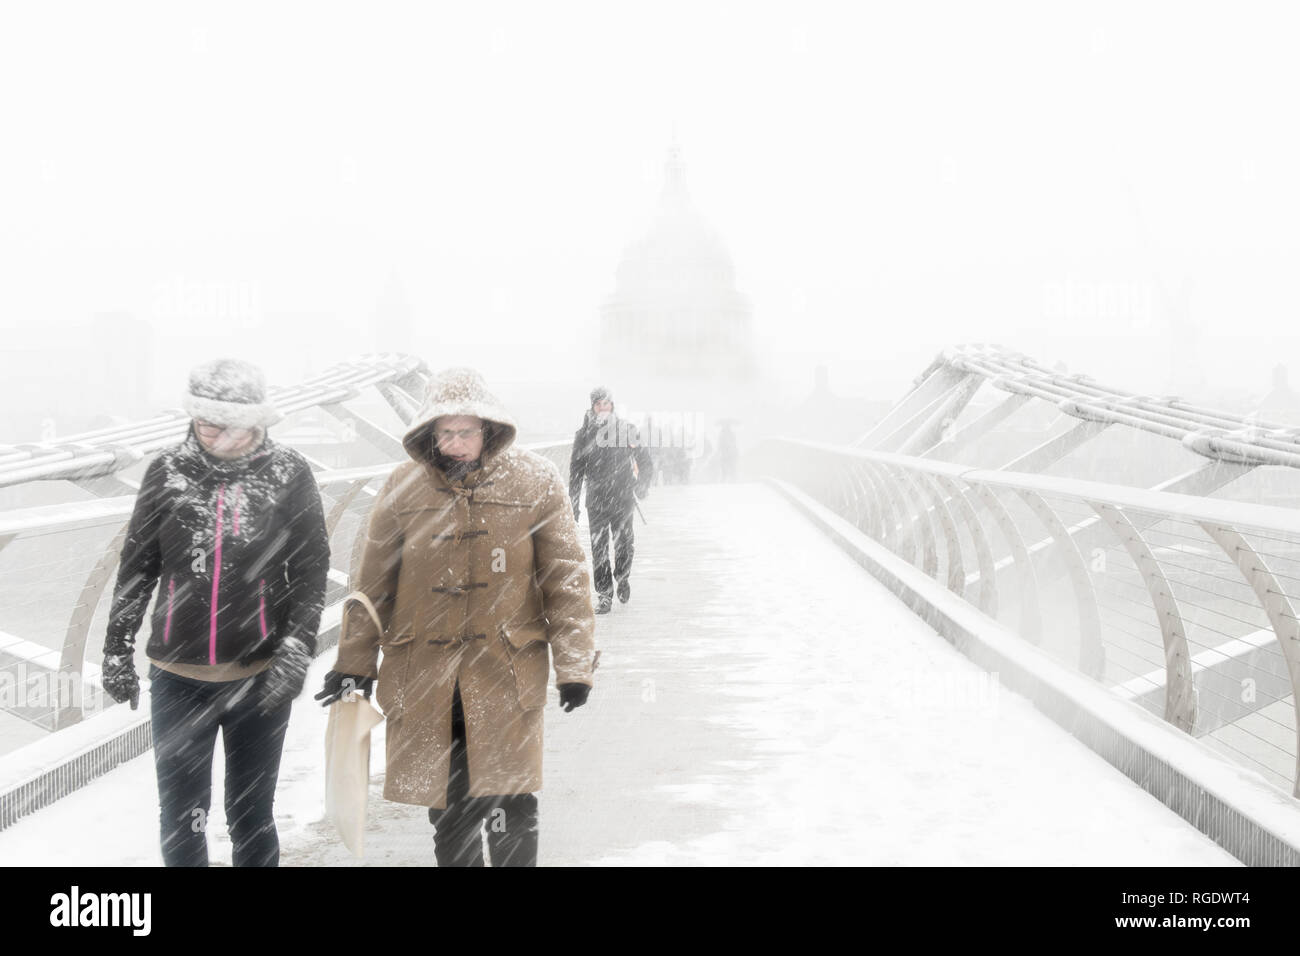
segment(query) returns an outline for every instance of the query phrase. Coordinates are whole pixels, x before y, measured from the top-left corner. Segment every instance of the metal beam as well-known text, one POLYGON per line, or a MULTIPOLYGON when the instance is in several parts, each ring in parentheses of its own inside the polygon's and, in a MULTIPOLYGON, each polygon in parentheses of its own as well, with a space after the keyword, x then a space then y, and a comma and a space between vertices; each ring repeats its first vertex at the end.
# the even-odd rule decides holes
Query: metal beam
POLYGON ((893 515, 889 535, 883 542, 905 560, 913 564, 917 562, 919 553, 913 528, 897 477, 886 466, 867 463, 878 476, 879 485, 884 491, 893 515))
POLYGON ((886 414, 884 418, 853 443, 854 446, 870 448, 875 447, 909 421, 924 413, 926 409, 932 407, 936 400, 970 374, 945 365, 935 366, 925 379, 886 414))
POLYGON ((1235 564, 1255 593, 1269 619, 1285 660, 1290 679, 1297 731, 1296 770, 1293 776, 1293 796, 1300 798, 1300 693, 1295 692, 1300 685, 1300 618, 1293 603, 1264 559, 1239 532, 1232 528, 1210 522, 1197 522, 1235 564))
MULTIPOLYGON (((89 629, 103 593, 119 564, 121 551, 129 529, 129 521, 121 526, 86 578, 71 614, 61 649, 57 688, 61 688, 64 681, 81 681, 89 629)), ((58 730, 83 720, 82 710, 76 706, 62 707, 61 693, 56 691, 54 695, 54 729, 58 730)))
POLYGON ((947 587, 956 594, 964 598, 966 581, 960 537, 952 514, 945 502, 942 491, 931 476, 919 473, 915 476, 919 485, 928 491, 932 503, 932 514, 936 517, 945 539, 947 587))
POLYGON ((939 405, 896 450, 901 454, 919 454, 933 446, 956 420, 983 384, 983 380, 973 374, 945 395, 939 405))
POLYGON ((1038 492, 1017 488, 1017 493, 1031 509, 1055 542, 1068 570, 1076 594, 1079 618, 1079 667, 1084 674, 1099 680, 1105 676, 1105 652, 1100 633, 1100 617, 1095 590, 1081 553, 1065 525, 1038 492))
POLYGON ((425 396, 430 376, 429 371, 422 361, 420 364, 405 375, 393 381, 393 385, 401 390, 416 401, 417 405, 422 402, 425 396))
MULTIPOLYGON (((1148 490, 1205 497, 1253 470, 1254 466, 1216 461, 1210 461, 1156 485, 1148 490)), ((1098 517, 1087 517, 1069 529, 1081 552, 1087 554, 1107 540, 1108 530, 1098 517)), ((1131 514, 1129 519, 1140 533, 1165 520, 1162 514, 1139 511, 1131 514)), ((1032 553, 1041 554, 1047 542, 1043 540, 1029 546, 1032 553)), ((1005 567, 1000 571, 1005 574, 1005 567)))
MULTIPOLYGON (((998 598, 992 551, 985 530, 969 500, 955 481, 947 477, 935 475, 933 479, 943 492, 947 494, 949 502, 955 507, 956 513, 967 529, 974 546, 980 571, 977 577, 979 583, 978 608, 985 614, 995 619, 998 612, 998 598)), ((963 580, 963 592, 967 582, 963 580)))
POLYGON ((1015 570, 1018 578, 1021 616, 1019 633, 1034 645, 1040 643, 1042 635, 1042 621, 1038 578, 1022 534, 1009 513, 992 488, 978 484, 973 486, 979 499, 994 520, 1009 548, 1011 557, 1009 567, 1015 570))
POLYGON ((849 477, 854 494, 854 504, 852 521, 857 528, 865 533, 870 534, 876 522, 874 495, 874 489, 868 491, 863 476, 865 469, 860 465, 851 465, 848 469, 849 477))
MULTIPOLYGON (((1192 732, 1197 737, 1208 735, 1272 703, 1284 700, 1293 693, 1286 663, 1274 631, 1269 627, 1218 644, 1194 654, 1191 663, 1198 691, 1197 720, 1192 732), (1247 679, 1252 684, 1252 692, 1248 697, 1243 692, 1247 679)), ((1112 688, 1117 694, 1153 712, 1160 712, 1164 708, 1167 674, 1161 669, 1138 675, 1112 688)))
MULTIPOLYGON (((60 437, 52 442, 0 445, 0 487, 36 480, 70 480, 91 479, 121 471, 143 457, 180 442, 188 428, 189 416, 179 409, 169 409, 149 419, 60 437)), ((339 365, 294 387, 268 386, 269 401, 285 416, 323 404, 339 404, 357 396, 360 387, 378 383, 415 386, 423 396, 425 364, 410 356, 388 354, 362 357, 339 365)), ((86 487, 98 494, 116 494, 100 485, 90 484, 86 487)))
MULTIPOLYGON (((902 423, 873 446, 873 450, 896 453, 923 429, 928 428, 936 438, 942 431, 942 424, 949 408, 956 398, 965 394, 965 388, 975 376, 963 376, 921 408, 917 413, 906 419, 902 423)), ((976 378, 975 385, 980 384, 976 378)))
POLYGON ((1001 470, 1021 472, 1035 472, 1042 471, 1071 453, 1084 443, 1098 435, 1108 427, 1105 422, 1081 421, 1065 432, 1041 444, 1015 459, 1001 466, 1001 470))
POLYGON ((382 428, 340 403, 330 403, 319 406, 324 410, 352 429, 354 434, 374 447, 382 454, 388 457, 402 459, 408 457, 402 442, 382 428))
POLYGON ((942 438, 929 448, 920 453, 920 457, 933 457, 943 460, 951 460, 951 457, 963 451, 973 442, 978 440, 1022 408, 1031 400, 1031 396, 1023 394, 1010 394, 996 405, 962 428, 942 438))
POLYGON ((133 496, 139 493, 140 482, 126 479, 114 474, 105 474, 94 477, 69 479, 70 483, 100 498, 111 498, 129 495, 133 496))
POLYGON ((923 496, 912 475, 905 469, 899 468, 894 470, 899 478, 900 487, 910 504, 908 510, 910 514, 908 519, 919 539, 921 545, 922 561, 921 568, 926 575, 932 578, 937 578, 938 566, 936 534, 923 496))
POLYGON ((352 503, 363 490, 371 479, 357 479, 349 483, 345 492, 334 501, 326 518, 327 536, 332 536, 344 514, 348 511, 352 503))
POLYGON ((875 506, 875 526, 870 535, 886 545, 892 537, 897 525, 891 523, 892 513, 886 494, 880 485, 879 478, 872 464, 863 462, 862 473, 865 482, 869 485, 874 496, 875 506))
POLYGON ((419 399, 411 395, 405 390, 397 387, 393 384, 384 382, 376 383, 376 388, 398 417, 405 425, 410 426, 421 404, 419 399))
POLYGON ((1102 503, 1089 501, 1089 505, 1114 533, 1131 557, 1151 598, 1161 633, 1166 665, 1164 718, 1179 729, 1191 733, 1196 724, 1197 700, 1184 622, 1171 586, 1147 542, 1125 513, 1116 507, 1102 503))

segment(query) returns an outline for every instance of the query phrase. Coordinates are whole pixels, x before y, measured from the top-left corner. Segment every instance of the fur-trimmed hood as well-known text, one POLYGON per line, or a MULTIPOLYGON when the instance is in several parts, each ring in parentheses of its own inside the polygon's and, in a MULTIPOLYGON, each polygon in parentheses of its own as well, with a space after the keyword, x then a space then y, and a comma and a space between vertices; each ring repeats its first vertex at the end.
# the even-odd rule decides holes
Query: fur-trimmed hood
POLYGON ((491 427, 485 428, 483 449, 480 458, 484 464, 511 446, 517 436, 517 427, 513 418, 497 398, 489 391, 481 374, 469 367, 454 367, 437 372, 429 381, 424 401, 403 438, 403 446, 414 461, 432 464, 433 439, 432 434, 433 423, 438 417, 462 415, 478 417, 491 427))

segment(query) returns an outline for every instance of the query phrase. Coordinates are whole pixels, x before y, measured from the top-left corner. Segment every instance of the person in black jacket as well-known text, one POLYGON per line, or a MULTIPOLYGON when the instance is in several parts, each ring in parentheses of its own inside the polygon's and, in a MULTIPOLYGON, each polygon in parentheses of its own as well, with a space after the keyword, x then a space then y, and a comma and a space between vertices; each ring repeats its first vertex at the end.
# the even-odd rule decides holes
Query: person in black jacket
POLYGON ((278 865, 279 847, 272 809, 281 752, 292 701, 299 694, 314 653, 329 567, 329 544, 318 487, 304 456, 271 440, 265 429, 281 417, 267 401, 259 369, 240 360, 220 359, 195 368, 183 406, 194 417, 184 442, 159 452, 145 472, 124 542, 104 647, 103 684, 112 699, 137 707, 139 684, 134 662, 134 642, 156 584, 157 592, 148 645, 152 729, 159 793, 162 854, 165 865, 207 865, 206 819, 210 806, 213 750, 218 729, 223 733, 226 766, 225 805, 235 865, 278 865))
POLYGON ((655 471, 653 462, 634 425, 615 416, 611 391, 604 387, 597 387, 590 393, 590 406, 585 414, 583 424, 575 433, 569 471, 569 491, 576 521, 580 513, 579 503, 584 480, 586 484, 594 582, 598 595, 597 614, 611 611, 615 579, 620 601, 626 603, 630 597, 630 576, 634 552, 633 518, 636 498, 645 498, 655 471), (613 542, 615 569, 610 566, 610 537, 613 542))

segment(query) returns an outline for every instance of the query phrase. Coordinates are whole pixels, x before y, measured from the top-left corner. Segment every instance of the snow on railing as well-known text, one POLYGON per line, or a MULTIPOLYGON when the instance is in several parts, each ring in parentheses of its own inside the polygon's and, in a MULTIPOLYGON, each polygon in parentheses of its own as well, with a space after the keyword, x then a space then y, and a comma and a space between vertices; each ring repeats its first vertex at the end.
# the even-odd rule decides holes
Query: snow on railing
POLYGON ((878 422, 852 444, 874 450, 919 455, 939 452, 942 442, 956 438, 973 441, 1029 401, 1036 400, 1071 418, 1096 426, 1095 431, 1115 424, 1178 442, 1189 451, 1212 461, 1252 466, 1273 465, 1300 468, 1300 425, 1262 420, 1259 416, 1197 406, 1174 396, 1154 396, 1103 385, 1086 376, 1048 368, 1029 357, 995 345, 967 345, 944 350, 918 378, 914 387, 878 422), (966 435, 948 436, 948 429, 984 383, 1008 396, 989 418, 966 435))
MULTIPOLYGON (((74 481, 112 475, 139 462, 143 457, 182 440, 191 420, 189 414, 179 409, 170 409, 150 419, 58 437, 50 441, 0 446, 0 488, 35 480, 65 479, 74 481)), ((400 415, 411 412, 412 396, 402 385, 420 394, 428 369, 418 358, 397 354, 363 355, 339 364, 306 381, 290 386, 269 386, 269 400, 283 416, 319 407, 338 414, 344 401, 358 397, 360 388, 375 385, 400 415)), ((354 414, 344 413, 345 421, 358 422, 354 414)))

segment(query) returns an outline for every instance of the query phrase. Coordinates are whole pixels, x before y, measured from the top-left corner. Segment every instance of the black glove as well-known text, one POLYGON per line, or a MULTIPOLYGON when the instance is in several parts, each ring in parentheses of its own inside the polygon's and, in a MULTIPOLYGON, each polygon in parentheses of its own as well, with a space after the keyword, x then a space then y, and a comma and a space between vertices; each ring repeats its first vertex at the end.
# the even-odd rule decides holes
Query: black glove
POLYGON ((591 690, 591 685, 579 683, 567 683, 558 685, 560 696, 560 705, 566 713, 586 703, 591 690))
POLYGON ((322 706, 328 706, 332 703, 341 699, 347 694, 357 691, 362 691, 366 699, 370 698, 372 688, 375 678, 347 674, 335 671, 331 671, 326 674, 322 691, 315 695, 314 699, 322 702, 322 706))
POLYGON ((106 653, 101 672, 101 684, 108 695, 116 702, 121 703, 129 701, 132 710, 138 709, 139 691, 139 681, 134 664, 133 652, 128 651, 106 653))
POLYGON ((269 667, 261 673, 261 709, 264 714, 268 714, 293 700, 301 693, 307 672, 312 660, 307 644, 295 637, 287 637, 276 648, 269 667))

